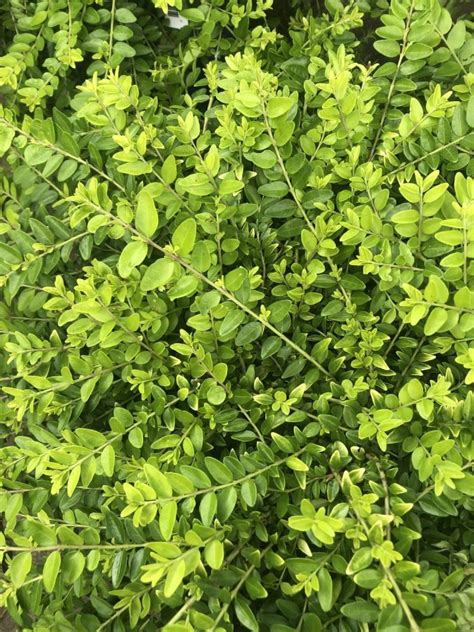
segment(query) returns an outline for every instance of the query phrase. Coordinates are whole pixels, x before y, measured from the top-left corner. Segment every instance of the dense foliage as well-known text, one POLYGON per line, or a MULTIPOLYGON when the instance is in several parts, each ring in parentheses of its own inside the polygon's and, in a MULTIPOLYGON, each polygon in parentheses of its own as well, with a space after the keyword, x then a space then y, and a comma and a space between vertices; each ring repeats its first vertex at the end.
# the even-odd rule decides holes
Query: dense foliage
POLYGON ((180 0, 3 0, 0 10, 0 36, 7 44, 0 62, 0 349, 1 385, 0 602, 21 630, 41 632, 244 630, 267 632, 473 630, 474 460, 474 73, 474 24, 469 3, 434 0, 337 0, 288 2, 220 0, 182 4, 180 0), (189 26, 173 30, 166 14, 170 6, 180 9, 189 26))

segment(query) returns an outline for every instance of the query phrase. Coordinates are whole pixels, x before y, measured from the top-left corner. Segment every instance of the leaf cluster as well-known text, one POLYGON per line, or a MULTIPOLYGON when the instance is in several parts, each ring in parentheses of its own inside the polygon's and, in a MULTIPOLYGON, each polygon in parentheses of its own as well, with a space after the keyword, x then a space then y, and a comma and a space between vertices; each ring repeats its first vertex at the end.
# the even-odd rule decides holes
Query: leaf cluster
POLYGON ((36 632, 175 632, 248 630, 266 632, 444 632, 473 630, 474 462, 474 25, 469 7, 441 0, 328 0, 316 2, 136 0, 4 0, 0 12, 5 52, 0 58, 0 603, 21 630, 36 632), (173 30, 174 9, 188 24, 173 30))

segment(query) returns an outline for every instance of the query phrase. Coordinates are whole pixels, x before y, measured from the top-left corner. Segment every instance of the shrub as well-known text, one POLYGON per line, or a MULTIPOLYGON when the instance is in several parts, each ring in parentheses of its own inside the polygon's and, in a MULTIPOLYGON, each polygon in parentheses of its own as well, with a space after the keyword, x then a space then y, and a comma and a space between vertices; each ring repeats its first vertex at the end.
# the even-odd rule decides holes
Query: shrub
POLYGON ((473 547, 474 279, 474 43, 468 5, 430 0, 365 0, 279 3, 218 0, 182 7, 180 1, 8 0, 0 10, 6 53, 0 58, 2 171, 0 224, 1 470, 0 602, 21 629, 42 632, 257 630, 269 632, 471 630, 474 623, 471 555, 473 547), (174 30, 165 14, 173 6, 189 25, 174 30))

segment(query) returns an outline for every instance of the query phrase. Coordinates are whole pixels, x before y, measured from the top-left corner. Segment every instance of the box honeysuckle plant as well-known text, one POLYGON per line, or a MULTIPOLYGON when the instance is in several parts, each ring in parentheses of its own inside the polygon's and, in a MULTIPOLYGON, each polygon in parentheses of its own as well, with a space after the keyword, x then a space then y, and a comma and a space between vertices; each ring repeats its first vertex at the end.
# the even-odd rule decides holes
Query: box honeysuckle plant
POLYGON ((136 0, 3 0, 0 9, 0 238, 0 605, 17 629, 38 632, 156 631, 369 632, 471 631, 474 625, 474 440, 474 8, 470 2, 439 0, 200 1, 136 0), (179 11, 183 28, 172 28, 168 10, 179 11))

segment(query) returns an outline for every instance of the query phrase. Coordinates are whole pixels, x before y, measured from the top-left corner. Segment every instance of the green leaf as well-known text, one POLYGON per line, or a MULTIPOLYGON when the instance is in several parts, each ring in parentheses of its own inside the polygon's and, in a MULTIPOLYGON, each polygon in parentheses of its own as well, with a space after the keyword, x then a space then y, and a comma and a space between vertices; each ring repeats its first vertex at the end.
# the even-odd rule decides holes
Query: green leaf
POLYGON ((173 532, 177 514, 177 503, 174 501, 168 501, 162 507, 159 513, 159 527, 164 540, 168 541, 170 539, 173 532))
POLYGON ((180 278, 174 287, 168 292, 168 297, 172 300, 177 300, 177 299, 192 295, 197 290, 199 283, 196 277, 190 275, 186 275, 180 278))
POLYGON ((295 121, 288 121, 282 120, 279 121, 274 133, 276 143, 278 147, 282 147, 288 143, 294 135, 295 127, 295 121))
POLYGON ((252 162, 258 167, 265 169, 269 169, 273 168, 276 164, 277 158, 274 152, 270 150, 265 150, 261 152, 251 152, 246 155, 246 158, 252 162))
POLYGON ((443 183, 433 187, 428 191, 424 195, 424 202, 428 204, 436 201, 443 196, 447 189, 449 185, 447 183, 443 183))
POLYGON ((153 198, 146 190, 139 192, 137 207, 135 218, 135 225, 138 231, 147 237, 152 237, 158 227, 158 215, 153 198))
POLYGON ((165 475, 155 466, 149 463, 145 463, 143 469, 148 483, 156 493, 159 498, 170 498, 173 494, 173 488, 165 475))
POLYGON ((123 278, 128 278, 134 269, 143 262, 147 254, 147 245, 141 241, 132 241, 126 245, 120 255, 117 266, 118 273, 123 278))
POLYGON ((395 40, 402 41, 404 34, 404 30, 399 26, 393 25, 381 27, 376 30, 376 34, 380 37, 391 40, 395 40))
POLYGON ((318 244, 315 235, 310 231, 304 228, 301 233, 301 238, 303 246, 308 254, 313 253, 316 249, 318 244))
POLYGON ((67 481, 67 496, 71 497, 75 490, 79 482, 81 474, 81 465, 77 465, 72 468, 69 474, 67 481))
POLYGON ((242 190, 244 186, 244 182, 232 179, 226 179, 220 181, 219 188, 219 195, 226 195, 235 194, 242 190))
POLYGON ((16 553, 13 558, 9 569, 11 581, 16 588, 20 588, 24 583, 32 567, 32 554, 28 551, 16 553))
POLYGON ((209 527, 213 520, 217 510, 217 498, 215 492, 209 492, 204 495, 199 505, 199 511, 202 522, 204 526, 209 527))
POLYGON ((270 309, 271 313, 270 320, 273 324, 279 323, 284 320, 286 316, 288 316, 292 303, 288 300, 284 299, 275 302, 270 305, 270 309))
POLYGON ((235 507, 238 498, 236 489, 233 487, 231 487, 222 491, 218 493, 218 500, 217 515, 218 519, 222 522, 226 521, 232 513, 235 507))
POLYGON ((286 461, 287 466, 290 468, 295 471, 303 472, 307 472, 309 468, 308 467, 302 460, 297 457, 293 456, 290 456, 286 461))
POLYGON ((125 42, 118 41, 114 44, 113 48, 113 52, 125 58, 133 58, 136 54, 136 49, 131 46, 125 42))
POLYGON ((273 97, 269 99, 267 106, 267 113, 270 118, 275 118, 281 116, 285 114, 289 111, 293 104, 293 100, 288 97, 273 97))
POLYGON ((458 568, 447 576, 442 582, 438 588, 440 593, 446 592, 447 593, 452 592, 458 588, 461 584, 464 579, 466 574, 465 569, 461 568, 458 568))
POLYGON ((250 606, 248 601, 241 596, 237 596, 235 600, 235 612, 238 620, 245 628, 253 631, 258 632, 259 626, 250 606))
POLYGON ((51 150, 46 148, 43 145, 31 144, 26 147, 24 154, 26 164, 30 166, 37 166, 45 163, 51 158, 53 154, 51 150))
POLYGON ((400 391, 399 398, 400 396, 400 402, 404 404, 414 401, 422 399, 424 396, 424 391, 422 383, 416 378, 412 379, 405 384, 400 391))
POLYGON ((205 16, 203 12, 197 8, 189 8, 181 11, 180 15, 192 22, 197 23, 204 22, 205 16))
POLYGON ((198 468, 191 466, 185 465, 181 465, 181 471, 186 477, 190 479, 195 486, 199 489, 206 489, 212 487, 212 484, 210 479, 204 471, 198 468))
POLYGON ((167 573, 163 591, 166 598, 170 598, 182 584, 182 581, 185 575, 186 567, 185 561, 182 558, 171 564, 167 573))
POLYGON ((113 476, 114 471, 115 467, 115 450, 111 444, 105 446, 101 453, 100 458, 102 467, 105 475, 109 477, 113 476))
POLYGON ((112 586, 115 588, 119 587, 125 574, 127 567, 127 554, 125 550, 120 550, 116 552, 114 557, 111 570, 111 574, 112 586))
POLYGON ((154 262, 146 269, 141 281, 140 286, 141 291, 146 292, 165 287, 169 282, 173 276, 175 265, 171 259, 163 258, 154 262))
POLYGON ((247 271, 244 269, 239 267, 229 272, 225 277, 225 283, 226 289, 232 292, 235 292, 241 288, 244 282, 248 277, 247 271))
POLYGON ((179 224, 173 233, 172 238, 172 244, 178 251, 180 255, 185 256, 191 252, 194 246, 196 237, 196 221, 192 218, 188 218, 179 224))
POLYGON ((222 566, 224 559, 224 547, 221 541, 217 540, 213 540, 207 544, 204 551, 204 555, 206 562, 212 569, 217 570, 222 566))
POLYGON ((9 149, 15 136, 15 131, 5 126, 0 126, 0 157, 4 155, 9 149))
POLYGON ((281 339, 276 336, 272 336, 265 339, 262 345, 261 350, 261 355, 262 359, 266 359, 266 358, 270 357, 279 351, 282 345, 281 339))
POLYGON ((355 552, 347 567, 346 572, 349 575, 356 573, 367 568, 371 564, 373 559, 372 553, 370 547, 362 547, 355 552))
POLYGON ((464 20, 458 20, 449 33, 447 40, 448 45, 451 49, 456 50, 461 48, 465 42, 466 38, 466 28, 464 20))
POLYGON ((134 427, 130 432, 128 436, 128 439, 131 445, 136 448, 139 449, 143 446, 144 437, 143 435, 143 431, 138 427, 134 427))
POLYGON ((435 303, 439 303, 443 304, 447 303, 449 296, 449 291, 444 282, 437 276, 431 275, 428 283, 424 291, 424 297, 428 302, 435 303))
POLYGON ((227 313, 221 324, 219 332, 220 336, 225 337, 234 332, 238 328, 245 318, 245 312, 235 309, 233 309, 227 313))
POLYGON ((198 197, 203 197, 212 194, 214 191, 214 187, 205 173, 195 173, 183 178, 179 178, 177 181, 178 188, 182 191, 198 197))
POLYGON ((65 160, 61 165, 58 171, 56 176, 59 182, 63 182, 69 180, 73 175, 76 171, 79 165, 75 160, 65 160))
POLYGON ((192 264, 197 271, 203 273, 208 271, 211 266, 212 261, 210 251, 208 244, 202 241, 198 241, 193 249, 191 260, 192 264))
POLYGON ((284 452, 290 453, 294 451, 294 447, 292 443, 288 438, 278 434, 279 433, 272 432, 271 437, 278 447, 278 448, 284 452))
POLYGON ((379 40, 374 42, 374 46, 375 50, 384 56, 391 58, 395 57, 399 57, 401 49, 399 43, 395 41, 391 40, 379 40))
POLYGON ((432 47, 426 44, 420 42, 410 43, 406 50, 406 55, 407 59, 412 60, 418 60, 425 59, 431 55, 433 51, 432 47))
POLYGON ((400 185, 400 191, 403 196, 410 202, 416 204, 421 200, 421 195, 420 190, 418 186, 412 183, 404 183, 400 185))
POLYGON ((207 400, 212 404, 217 406, 221 404, 225 401, 226 397, 226 391, 222 386, 218 385, 212 385, 209 389, 207 393, 207 400))
POLYGON ((212 457, 205 457, 204 462, 206 468, 211 475, 218 483, 223 484, 229 483, 233 481, 233 475, 229 468, 218 460, 212 457))
POLYGON ((446 230, 444 231, 439 231, 435 236, 438 241, 445 244, 452 246, 460 246, 463 242, 463 236, 460 230, 446 230))
POLYGON ((250 344, 256 340, 262 335, 263 331, 263 327, 260 323, 256 322, 252 322, 243 326, 238 333, 235 339, 235 344, 243 346, 244 345, 250 344))
POLYGON ((440 307, 435 307, 431 312, 428 318, 425 323, 424 329, 424 333, 426 336, 430 336, 434 334, 440 330, 445 324, 448 319, 448 314, 446 310, 440 307))
POLYGON ((254 91, 242 89, 237 93, 237 98, 245 107, 250 108, 255 108, 260 105, 260 98, 254 91))
POLYGON ((98 378, 94 377, 84 382, 81 386, 80 393, 82 402, 87 402, 90 398, 94 390, 98 380, 98 378))
POLYGON ((434 618, 425 619, 422 624, 421 630, 426 630, 430 632, 448 632, 453 631, 457 629, 456 623, 452 619, 444 618, 434 618))
POLYGON ((135 176, 143 175, 151 173, 153 169, 151 164, 144 161, 137 161, 139 160, 131 162, 122 164, 118 166, 117 170, 121 173, 130 175, 135 176))
POLYGON ((211 176, 214 177, 218 174, 220 166, 220 160, 219 153, 218 149, 216 145, 212 145, 209 150, 204 161, 207 169, 211 176))
POLYGON ((117 21, 123 24, 127 24, 135 22, 137 18, 136 17, 129 9, 123 8, 118 8, 116 11, 115 16, 117 21))
POLYGON ((54 589, 58 575, 60 570, 61 562, 61 556, 59 551, 52 551, 47 557, 43 567, 42 575, 42 579, 45 589, 50 594, 54 589))
POLYGON ((174 155, 170 154, 166 159, 163 164, 161 170, 161 175, 163 179, 166 184, 172 184, 176 180, 177 174, 177 169, 176 160, 174 155))
POLYGON ((469 99, 467 105, 466 116, 466 120, 469 126, 472 128, 474 127, 474 95, 471 95, 469 99))
POLYGON ((366 623, 376 622, 380 611, 379 610, 376 605, 370 602, 362 600, 358 600, 344 605, 341 608, 341 613, 350 620, 366 623))
POLYGON ((431 418, 434 408, 434 404, 432 400, 423 400, 416 403, 416 407, 417 411, 422 418, 428 420, 431 418))
POLYGON ((272 182, 274 181, 261 185, 258 189, 258 193, 266 197, 271 198, 281 198, 285 196, 288 192, 288 184, 285 182, 272 182))
POLYGON ((303 531, 305 532, 311 530, 314 524, 314 519, 309 517, 301 516, 291 516, 288 521, 289 527, 298 531, 303 531))
POLYGON ((328 570, 324 567, 318 572, 319 587, 318 596, 319 604, 321 608, 324 612, 328 612, 332 609, 333 595, 333 584, 331 576, 328 570))
POLYGON ((383 572, 379 569, 367 569, 361 571, 354 575, 353 580, 357 585, 366 588, 372 589, 378 586, 381 582, 383 578, 383 572))
POLYGON ((241 493, 242 497, 245 502, 249 507, 253 507, 256 503, 257 499, 257 488, 255 482, 251 479, 244 482, 241 487, 241 493))

